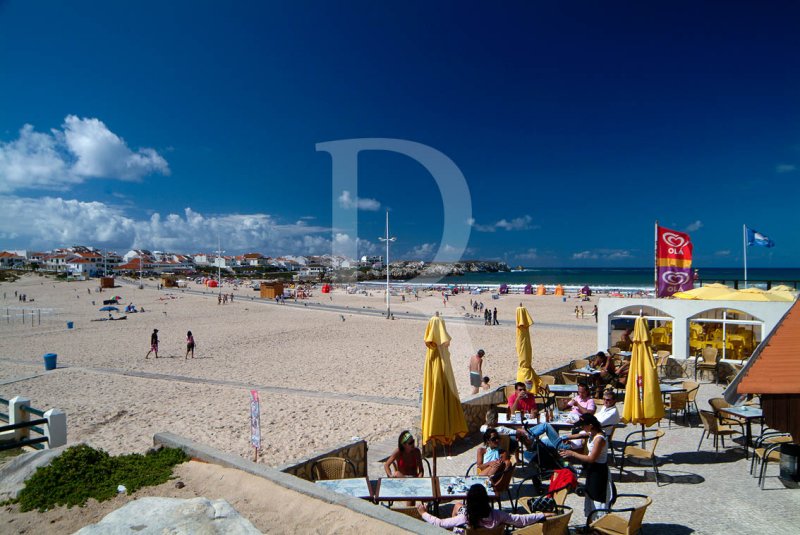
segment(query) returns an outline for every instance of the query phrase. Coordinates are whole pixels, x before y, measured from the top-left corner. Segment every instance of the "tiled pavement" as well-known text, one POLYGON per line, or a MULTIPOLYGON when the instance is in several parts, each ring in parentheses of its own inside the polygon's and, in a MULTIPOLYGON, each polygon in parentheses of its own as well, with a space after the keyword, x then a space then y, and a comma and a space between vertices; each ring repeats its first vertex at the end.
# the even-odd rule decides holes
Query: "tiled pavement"
MULTIPOLYGON (((757 479, 749 475, 750 461, 744 459, 744 451, 738 444, 734 447, 726 440, 727 447, 715 453, 712 440, 704 440, 698 453, 697 449, 703 427, 693 418, 693 427, 685 426, 682 417, 668 429, 664 420, 661 427, 667 433, 658 445, 660 485, 656 484, 652 466, 626 466, 621 478, 618 469, 611 469, 619 493, 645 494, 653 498, 653 504, 646 512, 644 532, 650 534, 682 534, 759 533, 800 534, 800 490, 785 488, 778 478, 778 465, 772 463, 768 468, 765 490, 759 490, 757 479)), ((470 464, 475 461, 479 437, 475 436, 470 443, 459 446, 450 459, 439 457, 438 473, 444 475, 463 475, 470 464)), ((697 402, 701 410, 710 410, 707 399, 721 395, 723 387, 702 382, 697 402)), ((574 509, 571 527, 584 525, 583 499, 571 493, 566 503, 574 509)), ((634 426, 616 430, 614 443, 618 447, 634 426)), ((370 477, 380 477, 383 472, 378 463, 374 461, 370 467, 370 477)), ((519 468, 516 482, 529 473, 519 468)), ((757 423, 753 428, 753 435, 758 435, 760 427, 757 423)))

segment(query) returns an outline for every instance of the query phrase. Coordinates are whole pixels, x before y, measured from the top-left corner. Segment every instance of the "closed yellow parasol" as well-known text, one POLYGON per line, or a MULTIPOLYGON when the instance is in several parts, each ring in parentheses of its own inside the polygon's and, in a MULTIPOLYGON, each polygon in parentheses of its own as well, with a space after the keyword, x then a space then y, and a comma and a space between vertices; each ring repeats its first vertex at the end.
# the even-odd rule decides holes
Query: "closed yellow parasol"
POLYGON ((533 320, 526 308, 520 303, 516 310, 516 349, 518 357, 518 361, 517 382, 524 382, 533 393, 537 393, 541 385, 541 381, 532 368, 532 347, 529 329, 533 324, 533 320))
POLYGON ((423 382, 422 419, 422 443, 427 444, 433 440, 434 462, 434 476, 436 469, 435 443, 450 445, 458 438, 466 435, 468 431, 450 361, 449 346, 451 338, 446 329, 444 321, 437 313, 428 323, 425 334, 424 341, 427 348, 423 382))
POLYGON ((646 321, 642 316, 635 320, 632 342, 631 358, 626 388, 622 419, 628 423, 641 424, 643 428, 658 422, 664 415, 664 408, 656 370, 651 348, 649 342, 649 335, 646 321))

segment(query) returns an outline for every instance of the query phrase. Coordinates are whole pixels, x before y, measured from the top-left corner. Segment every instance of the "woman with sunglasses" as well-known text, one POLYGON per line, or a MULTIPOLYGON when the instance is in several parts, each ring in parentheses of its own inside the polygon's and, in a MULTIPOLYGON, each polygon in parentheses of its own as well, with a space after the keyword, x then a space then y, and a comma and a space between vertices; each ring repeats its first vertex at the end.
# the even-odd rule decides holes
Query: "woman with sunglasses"
POLYGON ((547 516, 551 516, 555 513, 512 514, 505 511, 493 509, 488 497, 487 489, 482 484, 474 484, 468 490, 464 504, 454 508, 454 514, 449 518, 441 519, 432 515, 427 512, 424 504, 420 503, 417 507, 424 521, 445 529, 465 525, 475 529, 480 528, 486 528, 491 529, 503 524, 519 527, 523 527, 543 521, 547 516))
POLYGON ((414 438, 410 431, 406 430, 401 433, 398 439, 398 447, 387 460, 384 465, 387 476, 392 477, 424 477, 421 451, 415 445, 414 438))
POLYGON ((500 447, 500 434, 496 429, 489 427, 484 434, 484 444, 477 449, 477 470, 480 475, 489 476, 493 480, 501 475, 512 467, 508 452, 500 447))

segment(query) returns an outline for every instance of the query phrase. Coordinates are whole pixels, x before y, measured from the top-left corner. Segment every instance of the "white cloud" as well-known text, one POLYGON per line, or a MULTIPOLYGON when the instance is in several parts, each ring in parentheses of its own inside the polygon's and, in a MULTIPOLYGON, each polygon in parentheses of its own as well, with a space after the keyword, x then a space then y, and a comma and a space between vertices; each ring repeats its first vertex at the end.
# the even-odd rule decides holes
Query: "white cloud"
POLYGON ((630 251, 617 249, 598 249, 596 250, 589 250, 573 253, 571 258, 574 260, 595 260, 599 259, 610 260, 621 260, 633 258, 633 256, 630 251))
POLYGON ((795 171, 797 168, 797 166, 793 164, 780 164, 776 166, 776 172, 779 173, 786 173, 795 171))
POLYGON ((703 227, 703 225, 702 221, 698 220, 697 220, 687 226, 686 228, 686 232, 694 232, 698 230, 703 227))
POLYGON ((61 129, 52 129, 50 134, 35 132, 32 125, 26 124, 20 129, 18 139, 8 142, 0 142, 0 192, 6 193, 25 188, 38 189, 65 190, 90 178, 105 178, 123 180, 138 180, 151 173, 170 174, 168 162, 152 148, 142 148, 135 152, 128 148, 124 140, 109 130, 102 121, 92 118, 79 118, 70 114, 65 119, 61 129))
POLYGON ((374 199, 364 198, 353 198, 350 192, 344 189, 338 199, 339 205, 345 209, 351 209, 355 208, 366 211, 375 211, 379 210, 381 205, 380 202, 374 199))
POLYGON ((466 223, 470 225, 479 232, 494 232, 498 229, 503 229, 507 231, 527 230, 531 228, 532 218, 529 214, 524 216, 515 218, 511 220, 502 219, 492 224, 484 225, 478 224, 474 218, 469 218, 466 223))
MULTIPOLYGON (((182 214, 152 214, 149 218, 138 220, 125 215, 121 208, 98 202, 87 202, 54 197, 30 198, 0 195, 0 240, 13 240, 21 246, 43 249, 76 244, 87 244, 122 249, 132 247, 185 252, 210 251, 216 249, 217 237, 221 235, 223 248, 229 253, 258 250, 268 255, 291 254, 323 254, 332 252, 333 244, 330 228, 296 223, 284 224, 267 214, 232 214, 220 216, 206 216, 187 207, 182 214)), ((374 243, 356 239, 356 247, 366 255, 378 250, 374 243)), ((337 245, 351 243, 353 239, 346 234, 338 233, 333 238, 337 245)))
POLYGON ((412 248, 406 255, 409 260, 428 260, 433 257, 435 251, 436 243, 423 243, 412 248))

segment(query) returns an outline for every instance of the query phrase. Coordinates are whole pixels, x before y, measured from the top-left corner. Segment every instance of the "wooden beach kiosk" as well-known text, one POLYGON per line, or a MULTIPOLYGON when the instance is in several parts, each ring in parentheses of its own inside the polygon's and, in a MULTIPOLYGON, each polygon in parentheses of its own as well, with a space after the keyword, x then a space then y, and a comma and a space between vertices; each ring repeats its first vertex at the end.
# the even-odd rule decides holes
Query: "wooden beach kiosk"
POLYGON ((178 287, 177 277, 169 275, 162 275, 160 280, 162 287, 167 288, 173 288, 178 287))
POLYGON ((100 288, 104 289, 113 288, 115 287, 115 281, 114 277, 102 277, 100 280, 100 288))
POLYGON ((283 296, 283 284, 278 282, 268 283, 263 281, 260 286, 260 297, 263 298, 273 299, 279 296, 283 296))

